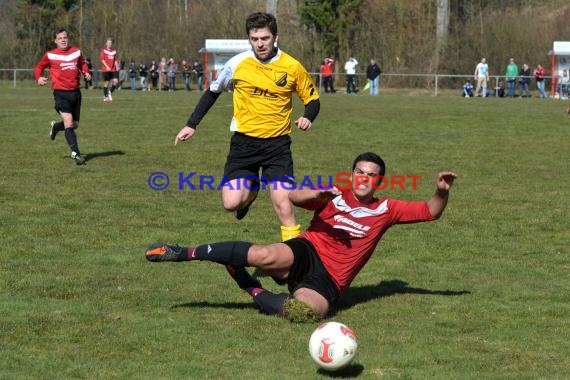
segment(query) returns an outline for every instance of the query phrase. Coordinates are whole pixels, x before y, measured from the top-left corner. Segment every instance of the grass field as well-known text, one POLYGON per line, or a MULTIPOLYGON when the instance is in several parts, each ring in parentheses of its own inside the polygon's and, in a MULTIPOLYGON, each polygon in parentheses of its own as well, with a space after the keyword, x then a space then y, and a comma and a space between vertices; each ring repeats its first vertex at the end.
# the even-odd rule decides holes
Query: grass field
MULTIPOLYGON (((371 149, 386 159, 389 174, 422 175, 416 191, 387 191, 389 196, 410 200, 426 200, 433 192, 436 172, 449 169, 459 174, 446 212, 438 222, 393 227, 387 234, 331 319, 348 324, 358 334, 359 350, 353 366, 333 376, 318 369, 307 353, 308 338, 317 324, 298 324, 259 314, 248 296, 234 285, 222 266, 206 262, 151 264, 142 257, 146 246, 156 241, 189 244, 236 239, 267 243, 279 240, 278 223, 264 192, 241 223, 222 210, 219 191, 177 190, 178 172, 221 176, 230 137, 231 95, 223 95, 202 123, 194 140, 175 148, 171 143, 199 98, 197 92, 155 93, 116 92, 114 103, 103 103, 100 91, 85 91, 78 142, 89 161, 80 167, 72 163, 62 134, 53 142, 48 138, 49 121, 57 118, 49 88, 24 87, 0 90, 0 233, 3 249, 0 262, 0 379, 309 379, 335 377, 367 379, 570 379, 570 251, 569 199, 570 121, 563 113, 569 102, 536 99, 463 99, 455 93, 436 97, 383 92, 380 96, 323 96, 321 114, 310 133, 293 132, 296 175, 326 175, 349 169, 355 155, 371 149), (156 170, 170 175, 172 185, 164 191, 152 191, 146 180, 156 170)), ((264 276, 260 280, 271 290, 285 291, 264 276)), ((299 209, 298 218, 305 227, 312 215, 299 209)), ((295 116, 303 112, 297 102, 295 116)))

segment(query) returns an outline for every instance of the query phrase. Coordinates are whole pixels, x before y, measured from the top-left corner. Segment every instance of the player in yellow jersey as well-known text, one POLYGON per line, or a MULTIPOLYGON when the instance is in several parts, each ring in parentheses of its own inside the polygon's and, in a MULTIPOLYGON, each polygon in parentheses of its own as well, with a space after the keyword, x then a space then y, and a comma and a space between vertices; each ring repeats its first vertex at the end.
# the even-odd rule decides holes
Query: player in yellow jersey
POLYGON ((238 220, 245 216, 258 193, 261 181, 267 184, 273 206, 281 224, 281 236, 284 241, 300 234, 300 226, 296 221, 292 205, 287 197, 292 185, 288 184, 294 176, 290 134, 292 129, 292 95, 296 92, 304 105, 304 115, 296 119, 295 124, 302 131, 309 131, 320 110, 319 95, 313 80, 304 67, 295 59, 277 47, 277 22, 273 15, 266 13, 254 13, 246 18, 246 31, 252 49, 234 56, 226 64, 201 98, 187 122, 175 138, 175 145, 194 136, 197 126, 223 91, 233 85, 233 116, 229 130, 234 132, 224 170, 225 185, 222 191, 223 208, 234 213, 238 220))

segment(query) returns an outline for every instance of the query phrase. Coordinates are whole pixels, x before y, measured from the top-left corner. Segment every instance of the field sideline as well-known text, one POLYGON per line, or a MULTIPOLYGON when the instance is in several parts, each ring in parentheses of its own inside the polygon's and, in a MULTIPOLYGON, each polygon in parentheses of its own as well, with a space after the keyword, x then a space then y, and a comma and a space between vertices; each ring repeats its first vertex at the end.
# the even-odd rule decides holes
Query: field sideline
MULTIPOLYGON (((177 190, 178 172, 221 176, 230 138, 231 96, 225 93, 203 121, 194 139, 175 148, 172 143, 199 97, 198 92, 152 93, 115 92, 113 103, 103 103, 101 91, 84 91, 79 143, 89 162, 81 168, 72 163, 62 134, 53 143, 48 136, 50 120, 57 120, 50 89, 29 86, 0 90, 0 175, 0 234, 4 248, 0 265, 0 379, 175 379, 300 379, 329 378, 310 359, 306 345, 316 324, 298 324, 259 314, 248 296, 235 286, 222 266, 204 262, 151 264, 142 257, 146 246, 156 241, 189 244, 235 239, 266 243, 279 240, 278 223, 264 191, 244 221, 238 222, 222 208, 219 191, 177 190), (146 182, 151 172, 166 172, 172 181, 168 189, 154 192, 146 182)), ((360 348, 352 366, 336 376, 364 379, 570 379, 570 288, 569 161, 570 122, 564 111, 570 102, 536 99, 464 99, 454 92, 443 96, 418 96, 381 90, 380 97, 323 94, 321 113, 311 131, 292 133, 296 176, 329 175, 348 170, 356 154, 369 150, 379 153, 387 162, 387 174, 421 175, 417 190, 387 191, 389 196, 410 200, 425 200, 433 193, 436 172, 449 169, 459 174, 446 212, 438 222, 393 227, 330 319, 348 324, 357 334, 360 348)), ((312 214, 299 209, 298 218, 305 228, 312 214)), ((263 276, 262 283, 274 291, 286 291, 263 276)), ((294 118, 303 112, 296 101, 294 118)))

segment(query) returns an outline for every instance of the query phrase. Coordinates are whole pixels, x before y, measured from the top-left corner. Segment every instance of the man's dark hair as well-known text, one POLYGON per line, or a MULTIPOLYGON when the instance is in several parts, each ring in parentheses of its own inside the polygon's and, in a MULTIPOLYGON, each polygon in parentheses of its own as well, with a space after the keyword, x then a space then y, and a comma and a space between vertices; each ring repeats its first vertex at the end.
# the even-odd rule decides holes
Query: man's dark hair
POLYGON ((383 176, 384 176, 386 167, 385 164, 384 160, 378 155, 374 153, 370 152, 366 152, 361 154, 357 156, 353 163, 352 169, 354 172, 355 166, 356 168, 357 163, 362 161, 371 162, 377 164, 380 168, 379 174, 383 176))
POLYGON ((54 34, 54 38, 57 38, 57 35, 64 32, 69 36, 69 33, 67 29, 62 27, 62 28, 57 29, 54 34))
POLYGON ((246 25, 246 32, 249 37, 250 30, 254 29, 258 29, 268 27, 273 36, 277 36, 277 23, 276 19, 272 14, 261 12, 257 12, 252 14, 247 17, 245 27, 246 25))

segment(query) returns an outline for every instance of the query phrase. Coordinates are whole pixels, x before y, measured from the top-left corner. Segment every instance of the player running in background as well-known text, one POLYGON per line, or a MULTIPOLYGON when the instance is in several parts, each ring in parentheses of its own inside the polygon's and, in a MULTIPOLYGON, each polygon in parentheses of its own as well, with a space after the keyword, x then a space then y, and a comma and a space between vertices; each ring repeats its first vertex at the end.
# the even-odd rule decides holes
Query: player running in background
POLYGON ((114 42, 112 38, 108 38, 104 48, 100 50, 100 57, 102 64, 102 72, 104 84, 103 86, 104 100, 105 102, 112 101, 112 94, 118 86, 119 78, 119 62, 116 50, 113 46, 114 42), (109 85, 111 82, 111 87, 109 90, 109 85))
POLYGON ((43 71, 48 67, 55 103, 55 110, 62 116, 62 121, 58 122, 52 121, 50 125, 50 137, 53 141, 59 131, 64 131, 67 142, 71 150, 71 156, 79 166, 85 163, 85 158, 81 156, 77 141, 75 130, 79 126, 81 103, 80 78, 81 74, 89 81, 91 77, 88 67, 81 53, 80 49, 69 45, 67 29, 61 28, 55 32, 55 40, 56 48, 45 53, 34 69, 34 77, 39 86, 43 86, 48 82, 48 78, 43 76, 43 71))
MULTIPOLYGON (((325 317, 370 258, 383 235, 390 227, 396 224, 432 221, 439 218, 447 205, 450 189, 456 176, 453 172, 438 173, 434 196, 424 202, 409 202, 383 197, 378 198, 374 196, 375 189, 379 187, 385 172, 385 162, 376 154, 368 152, 360 155, 353 162, 351 189, 341 191, 334 187, 326 190, 314 189, 295 189, 288 194, 294 205, 314 211, 314 216, 308 229, 298 237, 284 242, 267 245, 256 245, 241 241, 234 241, 206 244, 193 247, 181 247, 158 243, 146 249, 146 258, 151 262, 204 260, 224 264, 239 286, 250 294, 261 310, 268 314, 284 315, 292 320, 307 320, 325 317), (270 275, 278 284, 287 284, 290 293, 275 294, 267 290, 245 270, 247 266, 258 268, 270 275)), ((200 281, 196 280, 191 283, 196 286, 200 281)))
POLYGON ((224 170, 225 185, 222 191, 222 201, 224 209, 234 212, 237 219, 243 219, 257 196, 261 180, 267 182, 271 200, 281 225, 281 236, 283 241, 300 234, 300 226, 296 222, 293 207, 288 197, 291 185, 287 184, 293 176, 293 163, 290 145, 292 102, 292 93, 296 93, 305 105, 304 115, 296 119, 295 124, 302 131, 309 130, 320 109, 319 95, 312 78, 299 62, 276 46, 277 38, 277 22, 273 15, 265 13, 254 13, 246 18, 246 31, 252 49, 235 56, 226 63, 215 80, 204 93, 184 127, 175 137, 175 144, 192 138, 199 123, 223 91, 233 87, 233 103, 234 115, 229 129, 234 132, 224 170))

